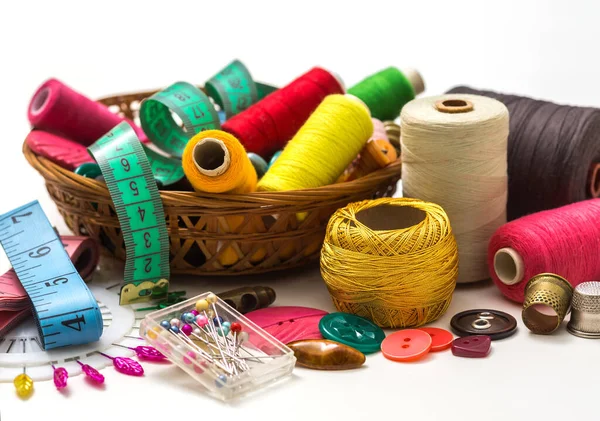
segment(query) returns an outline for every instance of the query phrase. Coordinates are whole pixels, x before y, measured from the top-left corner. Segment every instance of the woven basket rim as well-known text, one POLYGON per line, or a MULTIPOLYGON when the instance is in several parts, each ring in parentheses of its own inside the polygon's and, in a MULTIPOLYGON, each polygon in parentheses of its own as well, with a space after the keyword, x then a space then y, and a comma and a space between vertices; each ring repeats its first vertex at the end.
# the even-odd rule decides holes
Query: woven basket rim
MULTIPOLYGON (((348 182, 333 184, 316 188, 286 191, 268 192, 257 192, 242 194, 234 194, 222 193, 214 194, 202 192, 159 190, 163 202, 178 206, 196 206, 211 207, 209 203, 213 203, 215 208, 230 207, 237 207, 254 208, 258 205, 262 206, 287 204, 294 205, 303 202, 312 202, 316 200, 342 196, 355 193, 361 190, 370 190, 375 186, 386 182, 395 177, 400 178, 401 170, 401 158, 385 167, 360 178, 348 182)), ((63 189, 76 191, 78 195, 89 194, 91 199, 111 198, 106 184, 74 173, 33 152, 25 141, 23 147, 23 152, 29 164, 41 174, 47 183, 60 183, 63 189)))

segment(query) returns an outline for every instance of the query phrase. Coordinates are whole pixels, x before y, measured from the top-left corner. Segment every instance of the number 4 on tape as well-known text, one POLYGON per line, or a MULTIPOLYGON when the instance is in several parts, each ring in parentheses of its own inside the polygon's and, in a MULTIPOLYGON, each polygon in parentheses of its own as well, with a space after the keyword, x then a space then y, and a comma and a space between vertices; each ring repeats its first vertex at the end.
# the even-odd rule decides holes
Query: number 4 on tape
POLYGON ((102 316, 95 299, 81 278, 64 248, 62 242, 51 225, 38 202, 35 201, 0 216, 0 243, 4 249, 23 287, 31 300, 44 350, 65 346, 83 344, 99 340, 103 330, 102 316))
POLYGON ((169 263, 169 243, 163 206, 149 162, 143 148, 131 126, 123 121, 88 149, 99 165, 109 190, 120 224, 126 248, 126 258, 124 278, 126 284, 121 288, 120 301, 121 305, 148 300, 167 293, 170 274, 169 263))

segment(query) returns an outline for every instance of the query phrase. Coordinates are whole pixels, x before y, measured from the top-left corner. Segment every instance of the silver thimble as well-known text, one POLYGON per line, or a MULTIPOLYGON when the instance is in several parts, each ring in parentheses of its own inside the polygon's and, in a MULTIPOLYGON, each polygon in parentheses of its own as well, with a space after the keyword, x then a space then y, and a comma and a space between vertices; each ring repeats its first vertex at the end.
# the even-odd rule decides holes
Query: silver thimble
POLYGON ((574 335, 586 338, 600 338, 600 282, 594 281, 579 284, 575 289, 573 295, 570 321, 567 326, 568 331, 574 335))

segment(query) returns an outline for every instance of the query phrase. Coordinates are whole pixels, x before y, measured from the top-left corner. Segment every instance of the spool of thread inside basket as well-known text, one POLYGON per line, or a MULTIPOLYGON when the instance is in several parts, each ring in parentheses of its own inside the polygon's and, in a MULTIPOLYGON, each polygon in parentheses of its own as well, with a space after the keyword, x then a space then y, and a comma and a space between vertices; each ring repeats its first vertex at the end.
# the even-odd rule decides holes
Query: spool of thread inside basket
POLYGON ((488 260, 492 278, 503 294, 508 298, 517 302, 523 302, 525 287, 530 278, 541 273, 553 273, 565 278, 575 287, 582 282, 600 279, 600 199, 591 199, 558 208, 528 215, 505 224, 496 231, 490 241, 488 251, 488 260))
POLYGON ((447 215, 439 205, 415 199, 398 198, 394 199, 385 198, 376 200, 353 203, 336 211, 329 221, 321 254, 321 273, 337 309, 368 318, 381 327, 401 328, 421 325, 437 319, 448 309, 455 286, 458 270, 458 254, 457 247, 447 215))
POLYGON ((274 92, 255 104, 226 121, 222 126, 223 130, 229 132, 239 139, 248 152, 252 152, 266 158, 284 147, 327 95, 344 93, 343 84, 334 75, 323 69, 315 67, 286 86, 274 92))
POLYGON ((123 121, 127 121, 135 131, 138 137, 143 143, 147 142, 147 138, 143 131, 130 120, 113 113, 104 105, 94 101, 77 92, 57 79, 50 79, 39 87, 31 99, 28 109, 28 118, 33 127, 62 136, 85 146, 89 146, 113 128, 123 121))
POLYGON ((363 101, 369 108, 374 118, 382 120, 392 120, 398 117, 403 106, 415 98, 415 96, 424 91, 424 82, 419 72, 413 69, 409 69, 401 71, 394 67, 388 67, 366 78, 349 89, 348 93, 354 95, 363 101))
MULTIPOLYGON (((206 130, 192 137, 185 148, 182 158, 183 169, 188 179, 196 191, 214 193, 233 193, 242 194, 256 191, 257 174, 245 150, 238 140, 231 134, 218 130, 206 130)), ((221 233, 233 233, 248 234, 267 231, 259 217, 255 218, 240 216, 227 216, 218 219, 217 231, 221 233)), ((234 240, 230 245, 223 247, 223 242, 216 243, 216 251, 218 255, 218 260, 221 265, 228 266, 235 264, 244 256, 247 250, 242 250, 234 240)), ((267 254, 263 247, 254 252, 250 258, 251 262, 259 261, 267 254)))
POLYGON ((313 188, 333 184, 358 154, 373 132, 373 125, 367 108, 361 101, 352 96, 338 95, 329 95, 320 105, 296 134, 288 143, 281 155, 274 163, 260 181, 258 185, 258 190, 265 191, 280 191, 313 188))
POLYGON ((440 204, 448 214, 458 246, 460 257, 458 283, 481 281, 489 277, 487 262, 487 248, 489 239, 497 228, 506 222, 507 175, 506 170, 506 156, 509 119, 507 108, 501 103, 491 98, 462 94, 423 98, 412 101, 403 108, 401 116, 402 138, 402 181, 404 197, 418 198, 440 204))

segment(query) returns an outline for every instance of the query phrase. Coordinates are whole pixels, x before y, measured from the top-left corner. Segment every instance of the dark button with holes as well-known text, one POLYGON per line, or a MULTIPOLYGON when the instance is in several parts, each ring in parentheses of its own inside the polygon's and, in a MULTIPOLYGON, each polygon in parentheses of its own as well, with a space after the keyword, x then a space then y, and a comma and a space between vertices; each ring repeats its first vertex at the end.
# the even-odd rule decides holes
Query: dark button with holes
POLYGON ((340 312, 327 315, 322 318, 319 323, 319 328, 323 337, 352 347, 364 353, 371 353, 379 351, 381 346, 381 342, 385 339, 385 334, 382 329, 367 319, 354 315, 340 312))
POLYGON ((485 309, 475 309, 461 312, 453 316, 451 323, 452 330, 459 336, 482 335, 489 336, 491 340, 503 339, 512 335, 517 331, 517 320, 512 316, 502 311, 485 309))
POLYGON ((456 339, 452 342, 452 354, 459 357, 474 358, 481 358, 485 357, 489 354, 491 347, 491 338, 486 335, 475 335, 456 339))

